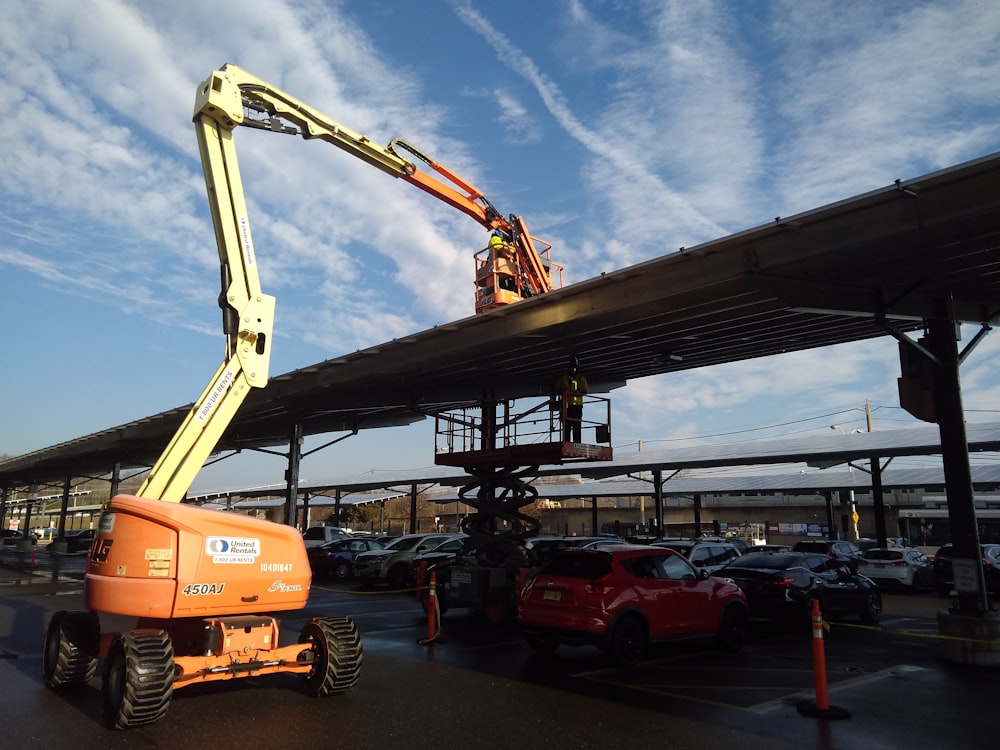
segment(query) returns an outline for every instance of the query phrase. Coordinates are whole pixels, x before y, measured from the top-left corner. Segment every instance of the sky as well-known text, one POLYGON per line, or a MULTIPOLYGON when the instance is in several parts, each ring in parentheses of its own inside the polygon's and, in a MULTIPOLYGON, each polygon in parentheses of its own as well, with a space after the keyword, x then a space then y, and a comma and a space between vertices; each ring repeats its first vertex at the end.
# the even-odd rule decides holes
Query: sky
MULTIPOLYGON (((547 240, 568 284, 708 241, 1000 151, 1000 4, 986 0, 840 1, 509 0, 501 4, 472 0, 175 0, 169 4, 116 0, 5 0, 0 23, 0 94, 6 105, 0 129, 0 302, 6 341, 0 352, 0 455, 20 455, 195 401, 223 359, 217 253, 191 117, 197 85, 226 62, 238 65, 380 145, 398 136, 476 185, 502 213, 522 215, 533 235, 547 240)), ((487 233, 470 218, 325 143, 242 128, 235 135, 263 290, 277 298, 270 374, 280 374, 474 314, 473 253, 485 245, 487 233)), ((888 338, 642 379, 612 393, 615 449, 629 451, 866 429, 866 402, 876 430, 919 424, 898 406, 898 344, 888 338)), ((429 420, 412 428, 367 431, 306 457, 301 479, 433 466, 433 426, 429 420)), ((962 366, 963 398, 969 422, 1000 418, 1000 337, 994 331, 962 366)), ((207 489, 281 481, 284 458, 254 453, 204 469, 194 488, 207 489)), ((308 441, 307 452, 337 435, 308 441)))

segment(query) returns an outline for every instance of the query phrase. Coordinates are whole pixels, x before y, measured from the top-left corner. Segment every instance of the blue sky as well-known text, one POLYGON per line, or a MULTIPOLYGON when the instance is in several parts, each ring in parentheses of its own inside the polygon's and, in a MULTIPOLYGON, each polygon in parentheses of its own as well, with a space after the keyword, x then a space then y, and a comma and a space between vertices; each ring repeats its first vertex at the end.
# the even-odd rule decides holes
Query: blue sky
MULTIPOLYGON (((399 136, 476 184, 502 212, 523 215, 532 233, 550 242, 569 283, 662 255, 1000 150, 1000 4, 967 0, 925 2, 513 0, 500 4, 469 0, 257 1, 6 0, 0 24, 0 92, 6 105, 0 136, 0 307, 7 324, 0 362, 0 454, 18 455, 188 403, 199 395, 223 357, 218 294, 218 261, 191 119, 196 85, 225 62, 235 63, 382 145, 399 136)), ((236 135, 263 287, 278 298, 271 372, 277 374, 473 314, 473 252, 485 244, 485 232, 471 219, 328 145, 241 128, 236 135)), ((870 402, 876 430, 914 424, 897 404, 897 343, 884 339, 636 381, 615 393, 614 443, 622 451, 716 442, 865 428, 864 403, 870 402)), ((364 433, 305 459, 303 479, 377 469, 425 467, 433 463, 432 425, 364 433)), ((996 420, 1000 411, 1000 339, 993 333, 963 367, 963 393, 969 421, 996 420)), ((259 455, 227 461, 202 473, 196 488, 281 480, 282 460, 259 455)))

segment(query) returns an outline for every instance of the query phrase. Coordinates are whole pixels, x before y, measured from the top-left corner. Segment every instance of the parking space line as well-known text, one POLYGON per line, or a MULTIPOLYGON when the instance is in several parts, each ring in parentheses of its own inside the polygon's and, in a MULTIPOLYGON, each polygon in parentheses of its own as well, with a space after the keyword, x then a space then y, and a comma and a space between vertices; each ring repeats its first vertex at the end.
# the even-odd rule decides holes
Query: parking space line
MULTIPOLYGON (((814 694, 814 677, 810 663, 803 660, 801 668, 783 668, 747 666, 742 668, 733 665, 700 667, 684 666, 690 657, 678 656, 640 664, 638 668, 628 669, 608 668, 578 673, 575 677, 625 690, 718 707, 730 708, 750 713, 765 713, 810 697, 814 694), (753 699, 771 693, 774 697, 758 702, 740 702, 736 696, 753 699), (690 678, 695 675, 708 676, 712 681, 700 682, 690 678), (723 672, 727 675, 727 682, 719 682, 715 677, 723 672), (735 699, 726 699, 726 693, 732 693, 735 699)), ((854 670, 834 671, 830 676, 830 691, 835 692, 923 668, 901 664, 870 673, 859 673, 854 670)))

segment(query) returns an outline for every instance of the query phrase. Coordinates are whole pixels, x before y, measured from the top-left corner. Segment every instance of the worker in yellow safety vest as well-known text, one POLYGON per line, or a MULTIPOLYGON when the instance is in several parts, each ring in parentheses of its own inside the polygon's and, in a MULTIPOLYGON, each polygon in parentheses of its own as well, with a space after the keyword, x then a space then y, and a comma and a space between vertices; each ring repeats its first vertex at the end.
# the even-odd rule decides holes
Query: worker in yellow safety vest
POLYGON ((588 385, 586 377, 580 371, 580 359, 574 355, 570 359, 565 373, 556 381, 555 388, 556 395, 562 399, 564 406, 563 441, 581 443, 583 407, 584 397, 588 391, 588 385))
POLYGON ((501 258, 509 260, 513 257, 510 247, 499 230, 495 230, 488 241, 489 257, 489 268, 504 272, 498 274, 497 284, 500 288, 510 291, 517 291, 516 280, 508 273, 513 266, 509 263, 500 266, 497 261, 501 258))

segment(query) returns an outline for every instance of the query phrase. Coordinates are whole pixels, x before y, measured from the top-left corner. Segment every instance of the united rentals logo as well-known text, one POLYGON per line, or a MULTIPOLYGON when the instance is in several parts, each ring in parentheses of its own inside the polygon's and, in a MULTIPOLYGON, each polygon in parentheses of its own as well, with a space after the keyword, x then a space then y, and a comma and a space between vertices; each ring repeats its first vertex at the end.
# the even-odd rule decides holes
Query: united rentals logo
POLYGON ((205 553, 212 558, 213 563, 220 564, 255 564, 257 558, 260 554, 260 540, 256 538, 207 537, 205 553))

